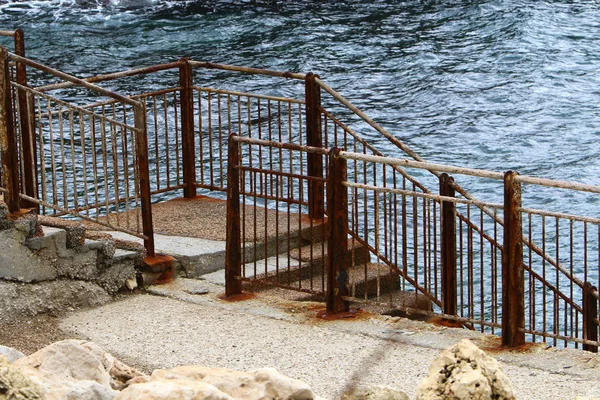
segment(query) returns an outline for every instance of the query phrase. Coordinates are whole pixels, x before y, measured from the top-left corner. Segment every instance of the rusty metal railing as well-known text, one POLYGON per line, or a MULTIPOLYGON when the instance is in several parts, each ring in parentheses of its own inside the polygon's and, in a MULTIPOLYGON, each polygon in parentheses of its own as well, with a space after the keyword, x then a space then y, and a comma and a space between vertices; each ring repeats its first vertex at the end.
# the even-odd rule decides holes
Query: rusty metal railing
POLYGON ((150 194, 148 182, 148 161, 146 137, 146 114, 144 104, 20 56, 8 53, 3 48, 0 57, 4 65, 2 78, 5 85, 2 91, 6 104, 0 115, 0 124, 7 127, 0 131, 2 139, 3 189, 8 195, 8 204, 12 213, 24 206, 31 204, 39 206, 42 212, 57 215, 69 214, 98 223, 112 229, 124 231, 144 239, 148 255, 153 256, 154 250, 150 194), (10 62, 26 65, 31 69, 68 82, 80 88, 91 91, 96 96, 105 96, 118 104, 110 116, 104 108, 101 114, 11 80, 7 69, 10 62), (132 115, 129 123, 120 121, 114 118, 117 111, 132 115), (13 104, 25 104, 24 114, 12 112, 13 104), (28 191, 29 179, 33 180, 33 194, 28 191), (26 121, 31 125, 28 132, 23 127, 26 121), (30 139, 29 145, 25 140, 28 135, 30 139), (40 191, 37 195, 38 183, 40 191))
MULTIPOLYGON (((389 266, 415 289, 430 298, 444 317, 484 331, 502 334, 504 345, 521 345, 527 336, 532 342, 538 340, 598 351, 598 292, 595 288, 600 285, 598 243, 600 219, 524 207, 521 197, 521 184, 536 186, 535 191, 545 188, 561 188, 572 192, 600 194, 600 187, 524 176, 513 173, 500 173, 345 152, 340 152, 340 158, 365 163, 372 176, 393 176, 395 166, 433 171, 441 173, 440 196, 372 182, 365 184, 347 180, 343 183, 350 195, 349 226, 355 219, 369 224, 363 237, 377 260, 389 266), (454 182, 447 172, 503 182, 503 197, 497 203, 477 201, 454 196, 454 182), (545 252, 542 258, 524 242, 540 243, 545 252), (487 212, 503 217, 504 223, 501 228, 487 212), (468 216, 474 227, 458 217, 459 212, 468 216), (502 248, 491 245, 491 241, 502 242, 502 248), (361 201, 366 195, 371 201, 361 201), (402 227, 395 231, 394 224, 402 227)), ((389 292, 386 296, 362 297, 358 301, 397 303, 389 292)), ((358 300, 352 294, 347 300, 358 300)))
MULTIPOLYGON (((347 292, 340 298, 328 299, 329 306, 340 310, 347 300, 392 304, 407 309, 425 298, 434 308, 433 312, 415 309, 411 312, 442 314, 474 328, 495 333, 507 331, 503 295, 506 279, 502 275, 506 236, 513 224, 505 222, 505 204, 478 201, 444 173, 444 167, 427 164, 411 149, 355 107, 315 75, 272 71, 187 60, 79 79, 13 54, 5 60, 4 122, 0 121, 3 172, 0 187, 12 210, 27 203, 57 215, 70 214, 142 236, 153 249, 150 203, 182 191, 185 197, 194 197, 198 190, 229 191, 232 172, 239 174, 241 270, 236 276, 246 281, 271 283, 319 295, 331 293, 328 253, 341 257, 340 249, 347 249, 347 292), (345 209, 332 203, 329 211, 324 193, 342 192, 338 183, 344 182, 349 202, 347 231, 328 228, 331 214, 345 209), (232 80, 232 87, 214 87, 229 76, 282 78, 268 94, 249 93, 247 79, 232 80), (384 151, 369 132, 375 132, 419 164, 381 162, 384 151), (53 82, 32 88, 18 78, 20 68, 26 68, 55 77, 53 82), (225 149, 231 139, 239 150, 239 163, 233 165, 225 149), (350 157, 323 149, 335 146, 363 156, 350 157), (107 81, 120 93, 105 90, 92 83, 107 81), (90 96, 72 96, 75 90, 89 90, 90 96), (138 90, 151 81, 152 92, 138 90), (327 246, 321 243, 336 234, 327 246), (456 259, 454 269, 446 266, 456 259), (446 295, 454 286, 456 294, 446 295)), ((595 248, 586 245, 597 233, 596 220, 516 207, 528 222, 523 232, 507 235, 527 248, 521 270, 527 281, 525 323, 511 322, 511 337, 519 343, 521 335, 562 344, 594 346, 593 329, 598 320, 589 317, 597 306, 595 248), (530 310, 544 309, 543 317, 530 310)))
POLYGON ((311 177, 307 172, 306 158, 309 153, 324 158, 328 153, 327 149, 244 137, 233 134, 229 137, 228 154, 228 191, 226 268, 228 276, 226 290, 228 296, 241 293, 242 281, 267 284, 322 296, 326 293, 325 283, 327 250, 324 246, 329 225, 326 219, 317 220, 309 217, 308 189, 313 181, 325 182, 323 178, 311 177))

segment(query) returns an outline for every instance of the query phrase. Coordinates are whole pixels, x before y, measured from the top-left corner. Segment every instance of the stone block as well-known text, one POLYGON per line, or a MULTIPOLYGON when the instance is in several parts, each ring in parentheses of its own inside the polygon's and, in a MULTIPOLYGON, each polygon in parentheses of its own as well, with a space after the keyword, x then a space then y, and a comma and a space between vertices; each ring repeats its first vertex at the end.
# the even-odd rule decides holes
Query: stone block
POLYGON ((0 278, 3 279, 24 282, 36 282, 55 279, 58 274, 52 263, 46 259, 39 257, 27 247, 23 245, 25 241, 25 236, 23 232, 14 229, 0 231, 0 278))

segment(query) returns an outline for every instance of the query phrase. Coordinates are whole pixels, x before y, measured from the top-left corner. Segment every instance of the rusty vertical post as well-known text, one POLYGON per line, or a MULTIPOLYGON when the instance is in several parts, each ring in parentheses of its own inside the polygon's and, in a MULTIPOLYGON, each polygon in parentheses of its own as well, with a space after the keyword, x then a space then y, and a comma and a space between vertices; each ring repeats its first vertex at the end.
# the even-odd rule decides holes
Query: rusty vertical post
POLYGON ((226 223, 228 228, 226 234, 226 258, 225 267, 226 289, 226 297, 242 293, 241 270, 241 229, 239 165, 239 145, 232 139, 237 135, 231 134, 229 138, 228 151, 227 192, 227 206, 226 223))
POLYGON ((180 84, 181 88, 180 94, 181 104, 181 120, 182 142, 182 161, 183 165, 184 195, 185 198, 194 198, 196 195, 196 177, 194 123, 193 80, 193 70, 191 65, 185 57, 181 62, 179 69, 180 84))
POLYGON ((348 199, 347 188, 342 184, 347 178, 347 161, 339 156, 340 148, 332 148, 329 155, 329 167, 327 191, 327 203, 330 228, 328 244, 327 304, 327 313, 339 313, 349 311, 349 302, 341 298, 348 295, 348 262, 348 199))
POLYGON ((134 107, 134 116, 136 132, 136 157, 138 165, 139 183, 140 196, 142 212, 142 224, 143 234, 147 237, 143 242, 147 252, 147 256, 151 257, 155 257, 155 252, 152 215, 151 194, 149 171, 148 148, 146 118, 146 111, 144 103, 140 102, 134 107))
POLYGON ((8 191, 8 195, 4 199, 11 213, 20 211, 18 150, 15 136, 12 103, 10 76, 8 56, 8 52, 6 48, 0 46, 0 149, 2 156, 2 182, 8 191))
MULTIPOLYGON (((599 341, 598 330, 598 326, 595 320, 599 319, 598 310, 598 299, 592 294, 597 290, 590 282, 585 282, 583 289, 583 338, 592 341, 599 341)), ((598 353, 598 346, 590 344, 583 344, 583 349, 591 352, 598 353)))
MULTIPOLYGON (((457 292, 456 247, 456 204, 449 201, 442 201, 441 206, 442 223, 441 226, 441 245, 442 285, 443 313, 451 315, 457 315, 457 292)), ((455 198, 454 179, 444 172, 440 177, 440 196, 455 198)))
MULTIPOLYGON (((37 198, 37 160, 36 156, 37 150, 34 131, 31 122, 33 110, 29 108, 28 93, 22 89, 18 89, 18 104, 19 124, 21 135, 21 140, 23 159, 22 161, 24 174, 22 178, 23 190, 26 195, 33 198, 37 198)), ((25 57, 25 40, 23 30, 17 29, 14 35, 15 53, 20 56, 25 57)), ((16 66, 16 82, 22 86, 27 86, 27 78, 26 65, 19 61, 16 66)), ((29 208, 38 207, 38 205, 26 200, 22 200, 23 206, 29 208)))
POLYGON ((502 344, 506 346, 518 346, 525 343, 525 333, 519 329, 524 329, 525 323, 524 298, 523 240, 521 206, 521 185, 516 179, 518 172, 507 171, 504 178, 504 236, 502 258, 502 344))
MULTIPOLYGON (((306 125, 306 145, 316 147, 323 147, 321 123, 321 119, 320 104, 321 100, 320 87, 316 84, 315 79, 317 76, 312 73, 307 73, 305 80, 306 125)), ((308 187, 308 201, 309 207, 308 211, 310 219, 323 219, 324 215, 324 186, 322 180, 310 180, 308 187)), ((323 164, 321 155, 317 154, 308 153, 307 158, 307 172, 309 177, 323 178, 323 164)))

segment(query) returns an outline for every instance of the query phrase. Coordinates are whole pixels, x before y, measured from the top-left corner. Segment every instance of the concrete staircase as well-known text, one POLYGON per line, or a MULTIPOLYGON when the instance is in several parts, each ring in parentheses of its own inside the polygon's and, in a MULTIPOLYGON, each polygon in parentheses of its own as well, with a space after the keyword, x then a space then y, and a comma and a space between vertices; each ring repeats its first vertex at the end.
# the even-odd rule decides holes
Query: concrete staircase
MULTIPOLYGON (((273 243, 277 241, 284 243, 282 239, 272 239, 270 245, 266 246, 262 243, 256 244, 259 248, 256 252, 250 244, 244 245, 247 263, 242 266, 243 275, 252 280, 245 284, 248 291, 257 292, 277 291, 281 294, 281 290, 272 288, 269 283, 301 289, 309 289, 323 294, 315 294, 289 291, 284 296, 292 300, 309 301, 323 301, 327 279, 328 255, 326 237, 327 225, 316 224, 309 229, 292 232, 291 249, 275 254, 273 243), (253 254, 259 256, 255 261, 253 254)), ((389 266, 372 262, 368 249, 357 241, 348 240, 348 262, 350 266, 348 276, 350 295, 362 299, 376 299, 384 302, 390 299, 407 299, 402 303, 407 306, 414 305, 417 297, 411 299, 407 292, 400 291, 400 281, 398 275, 390 270, 389 266)), ((198 278, 220 285, 225 285, 225 271, 221 269, 216 271, 198 276, 198 278)), ((426 307, 430 307, 429 302, 426 307)))
POLYGON ((36 215, 31 212, 17 217, 5 218, 3 222, 3 228, 0 232, 0 279, 11 282, 32 283, 60 280, 73 280, 89 282, 98 286, 111 296, 124 287, 132 289, 137 286, 137 276, 141 271, 145 254, 143 246, 116 241, 109 236, 100 237, 88 236, 85 227, 78 222, 57 218, 36 215))

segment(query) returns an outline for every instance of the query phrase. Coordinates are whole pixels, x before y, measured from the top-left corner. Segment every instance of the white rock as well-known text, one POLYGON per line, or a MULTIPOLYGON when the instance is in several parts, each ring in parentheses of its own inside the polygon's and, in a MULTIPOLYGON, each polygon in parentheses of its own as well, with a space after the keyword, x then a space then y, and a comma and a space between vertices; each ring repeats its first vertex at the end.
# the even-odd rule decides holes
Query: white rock
POLYGON ((151 377, 152 381, 159 379, 172 379, 200 381, 213 385, 223 392, 236 399, 253 400, 265 399, 298 400, 312 400, 317 398, 308 385, 301 381, 284 376, 272 368, 264 368, 248 372, 235 371, 223 368, 213 368, 197 366, 187 366, 164 370, 155 370, 151 377))
POLYGON ((140 371, 123 363, 105 351, 93 342, 81 342, 81 346, 92 353, 96 358, 100 360, 105 370, 108 371, 111 380, 110 385, 113 389, 120 390, 127 386, 127 382, 136 377, 145 376, 140 371))
POLYGON ((0 345, 0 355, 5 356, 8 360, 11 364, 12 363, 17 360, 25 357, 25 355, 19 351, 10 347, 0 345))
POLYGON ((110 388, 93 381, 85 380, 74 381, 70 380, 61 380, 63 381, 46 382, 45 389, 45 394, 44 398, 47 400, 112 400, 117 396, 119 392, 110 388))
POLYGON ((43 399, 43 391, 41 387, 26 376, 16 367, 10 363, 6 357, 0 355, 0 398, 14 400, 39 400, 43 399))
POLYGON ((137 280, 135 276, 127 279, 126 282, 125 286, 131 291, 137 288, 138 286, 137 280))
POLYGON ((515 399, 512 388, 498 361, 488 356, 470 341, 466 339, 444 350, 431 364, 429 371, 429 376, 419 384, 416 400, 440 400, 444 399, 459 400, 467 399, 484 400, 493 399, 504 400, 515 399))
POLYGON ((342 400, 409 400, 408 394, 388 386, 378 385, 372 385, 370 386, 363 386, 359 387, 350 393, 345 394, 342 396, 342 400))
POLYGON ((134 384, 121 391, 114 400, 211 400, 234 400, 233 398, 222 392, 212 385, 202 382, 185 379, 157 379, 150 382, 134 384))
POLYGON ((78 340, 64 340, 52 344, 27 357, 17 360, 14 365, 24 368, 28 368, 39 371, 42 377, 51 380, 91 380, 109 388, 111 379, 109 374, 104 367, 101 360, 88 349, 81 345, 87 342, 78 340))

